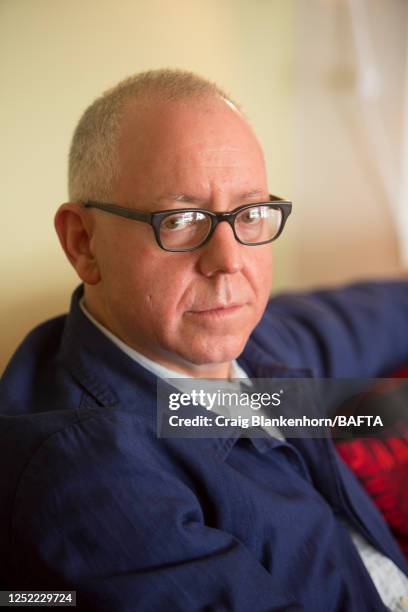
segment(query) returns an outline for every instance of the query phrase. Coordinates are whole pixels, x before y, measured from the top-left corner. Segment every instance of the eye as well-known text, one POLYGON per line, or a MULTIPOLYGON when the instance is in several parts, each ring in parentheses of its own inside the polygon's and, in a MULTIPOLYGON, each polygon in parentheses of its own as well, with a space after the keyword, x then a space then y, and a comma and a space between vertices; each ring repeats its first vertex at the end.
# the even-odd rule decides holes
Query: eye
POLYGON ((179 230, 184 228, 187 222, 184 216, 172 216, 164 219, 162 223, 162 228, 166 230, 175 231, 179 230))
POLYGON ((257 207, 253 208, 249 208, 243 211, 239 216, 239 222, 249 225, 254 225, 258 223, 263 218, 266 216, 263 212, 262 207, 257 207))
POLYGON ((205 220, 205 215, 199 212, 191 211, 187 211, 187 212, 170 215, 163 220, 161 224, 161 229, 168 231, 175 232, 194 227, 202 221, 205 220))

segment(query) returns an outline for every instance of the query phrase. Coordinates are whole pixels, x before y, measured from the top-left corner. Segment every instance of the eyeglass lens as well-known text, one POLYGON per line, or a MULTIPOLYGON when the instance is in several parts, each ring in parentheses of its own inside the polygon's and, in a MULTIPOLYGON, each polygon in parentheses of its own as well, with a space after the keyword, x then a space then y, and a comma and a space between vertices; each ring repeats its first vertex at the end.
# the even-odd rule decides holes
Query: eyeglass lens
POLYGON ((204 242, 210 231, 211 227, 211 217, 201 212, 185 211, 187 212, 173 214, 165 217, 160 224, 160 237, 163 247, 171 249, 187 249, 192 248, 204 242))
POLYGON ((245 209, 238 214, 235 221, 235 230, 238 238, 244 242, 251 244, 255 244, 270 240, 276 236, 279 231, 282 219, 282 214, 280 210, 274 209, 268 206, 258 206, 245 209))
MULTIPOLYGON (((160 227, 160 239, 164 247, 173 250, 195 248, 204 242, 210 232, 212 223, 211 216, 205 213, 196 211, 186 211, 166 216, 162 221, 160 227)), ((249 244, 257 244, 271 240, 278 234, 282 221, 282 212, 267 205, 259 205, 243 209, 235 218, 235 233, 240 240, 249 244)))

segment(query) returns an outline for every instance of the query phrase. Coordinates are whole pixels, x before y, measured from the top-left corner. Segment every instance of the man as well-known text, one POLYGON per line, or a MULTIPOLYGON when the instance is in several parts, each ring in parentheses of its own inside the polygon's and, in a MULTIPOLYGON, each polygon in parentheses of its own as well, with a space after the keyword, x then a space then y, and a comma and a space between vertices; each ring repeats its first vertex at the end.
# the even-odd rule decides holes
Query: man
POLYGON ((70 201, 59 208, 55 221, 60 242, 84 284, 74 292, 70 314, 45 323, 28 336, 10 363, 2 381, 2 516, 0 576, 8 589, 77 590, 78 604, 85 610, 322 610, 382 610, 400 605, 406 588, 405 561, 381 516, 337 455, 330 440, 250 439, 236 435, 221 439, 157 439, 155 427, 157 377, 231 378, 236 377, 378 376, 408 359, 408 289, 406 283, 365 284, 337 291, 276 298, 267 307, 271 278, 271 243, 282 230, 291 205, 269 196, 262 150, 244 116, 220 89, 194 75, 176 71, 155 71, 131 77, 97 100, 84 114, 75 132, 70 155, 70 201))

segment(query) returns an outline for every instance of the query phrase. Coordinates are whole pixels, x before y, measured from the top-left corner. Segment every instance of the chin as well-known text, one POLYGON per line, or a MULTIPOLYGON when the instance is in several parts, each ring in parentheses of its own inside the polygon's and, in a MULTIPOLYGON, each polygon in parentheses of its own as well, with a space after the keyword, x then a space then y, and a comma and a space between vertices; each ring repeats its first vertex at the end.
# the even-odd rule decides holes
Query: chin
POLYGON ((242 352, 248 339, 248 334, 243 338, 241 334, 239 338, 235 337, 222 338, 215 336, 209 339, 204 342, 195 340, 189 345, 188 350, 184 350, 180 354, 185 360, 197 366, 224 363, 230 362, 237 358, 242 352))

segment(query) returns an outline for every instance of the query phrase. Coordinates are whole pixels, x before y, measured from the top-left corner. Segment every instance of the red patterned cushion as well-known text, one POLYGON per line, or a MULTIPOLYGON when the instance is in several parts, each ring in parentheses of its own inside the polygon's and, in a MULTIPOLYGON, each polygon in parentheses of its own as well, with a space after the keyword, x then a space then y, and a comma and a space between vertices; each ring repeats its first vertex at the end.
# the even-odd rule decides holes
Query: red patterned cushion
MULTIPOLYGON (((403 419, 394 423, 389 435, 381 439, 375 438, 356 438, 352 440, 339 440, 335 442, 339 454, 357 476, 387 521, 408 560, 408 423, 403 419)), ((408 378, 408 365, 391 376, 394 378, 408 378)), ((387 393, 386 387, 382 392, 387 393)))

